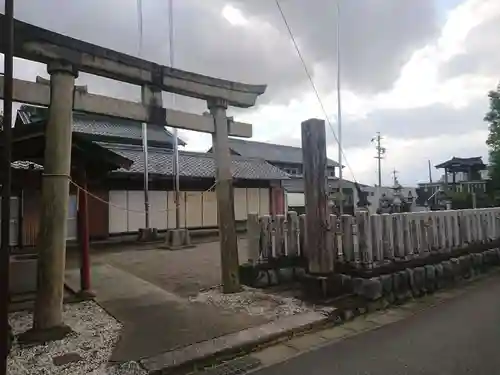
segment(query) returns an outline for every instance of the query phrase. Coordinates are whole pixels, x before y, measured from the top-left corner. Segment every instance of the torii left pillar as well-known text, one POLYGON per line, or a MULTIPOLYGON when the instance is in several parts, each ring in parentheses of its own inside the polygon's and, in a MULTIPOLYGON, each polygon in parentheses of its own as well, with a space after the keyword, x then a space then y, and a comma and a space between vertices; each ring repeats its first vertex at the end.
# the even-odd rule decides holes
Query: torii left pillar
POLYGON ((24 333, 19 339, 25 342, 45 342, 61 339, 71 332, 70 328, 64 324, 62 314, 63 306, 64 280, 66 249, 67 218, 69 194, 69 180, 71 161, 73 96, 75 80, 77 73, 71 65, 59 61, 48 64, 48 72, 50 76, 50 91, 51 99, 45 137, 44 171, 42 177, 42 197, 40 227, 37 244, 38 258, 38 268, 37 291, 32 329, 24 333))

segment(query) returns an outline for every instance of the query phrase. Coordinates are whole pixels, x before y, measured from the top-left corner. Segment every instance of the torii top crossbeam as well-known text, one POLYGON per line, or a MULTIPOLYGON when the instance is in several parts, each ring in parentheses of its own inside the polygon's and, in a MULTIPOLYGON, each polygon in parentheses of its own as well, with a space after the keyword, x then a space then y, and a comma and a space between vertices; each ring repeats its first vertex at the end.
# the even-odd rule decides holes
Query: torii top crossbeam
MULTIPOLYGON (((161 90, 195 98, 206 100, 223 99, 231 106, 246 108, 253 106, 258 96, 264 93, 267 85, 251 85, 214 78, 165 66, 102 47, 47 30, 30 24, 15 20, 14 29, 15 40, 14 47, 14 56, 33 61, 47 63, 56 60, 61 60, 71 64, 80 71, 136 85, 150 85, 161 90)), ((4 29, 6 18, 2 13, 0 17, 0 30, 4 29)), ((0 53, 5 53, 6 46, 0 40, 0 53)))

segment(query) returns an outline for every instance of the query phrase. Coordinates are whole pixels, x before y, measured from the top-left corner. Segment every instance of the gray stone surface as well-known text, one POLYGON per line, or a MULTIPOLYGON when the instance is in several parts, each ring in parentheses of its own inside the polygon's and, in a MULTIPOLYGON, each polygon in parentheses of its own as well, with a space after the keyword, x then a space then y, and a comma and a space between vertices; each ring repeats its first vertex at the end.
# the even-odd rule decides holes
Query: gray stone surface
POLYGON ((418 295, 418 290, 415 281, 414 273, 414 269, 413 268, 409 268, 405 270, 405 271, 407 275, 409 287, 412 294, 414 295, 418 295))
POLYGON ((459 280, 462 276, 462 271, 460 261, 458 258, 451 258, 450 260, 452 271, 452 275, 453 281, 455 281, 459 280))
POLYGON ((370 279, 354 279, 353 285, 354 293, 365 298, 369 300, 376 300, 382 297, 382 285, 381 281, 379 277, 375 277, 370 279))
POLYGON ((414 278, 415 291, 413 292, 418 295, 422 295, 425 291, 425 268, 423 267, 416 267, 413 274, 414 278))
MULTIPOLYGON (((116 346, 112 355, 112 361, 131 361, 150 356, 182 346, 228 334, 257 325, 266 323, 268 318, 261 316, 251 316, 243 312, 232 311, 204 303, 190 301, 120 269, 106 264, 94 265, 92 270, 93 284, 93 289, 96 294, 96 301, 107 311, 123 324, 120 340, 116 346)), ((78 270, 67 271, 67 280, 78 281, 78 270)))
POLYGON ((500 345, 500 326, 497 321, 500 314, 500 278, 495 276, 495 280, 488 280, 472 288, 459 297, 444 302, 413 315, 407 319, 327 345, 320 349, 305 353, 278 365, 263 369, 252 375, 352 375, 356 374, 377 375, 440 375, 444 374, 463 375, 490 375, 497 374, 500 367, 500 357, 497 350, 500 345))
POLYGON ((446 285, 447 284, 453 281, 454 277, 453 268, 451 261, 444 261, 441 263, 443 267, 443 281, 446 285))
POLYGON ((431 292, 435 291, 437 287, 437 283, 436 268, 434 265, 426 265, 425 268, 425 286, 426 292, 431 292))
POLYGON ((476 271, 480 271, 482 268, 482 254, 479 253, 471 254, 472 266, 476 271))
POLYGON ((436 275, 436 287, 439 289, 445 286, 446 282, 445 283, 445 278, 444 267, 442 263, 439 263, 435 265, 436 275))
POLYGON ((384 297, 385 296, 392 294, 393 290, 393 275, 391 274, 387 275, 384 275, 380 276, 380 278, 382 285, 384 297))
POLYGON ((398 301, 403 301, 411 297, 410 291, 410 286, 407 271, 400 271, 395 273, 393 277, 394 284, 394 292, 395 296, 398 301))
POLYGON ((183 363, 204 358, 227 350, 234 349, 247 345, 253 345, 284 333, 302 329, 313 324, 319 324, 327 319, 322 314, 316 313, 307 313, 293 316, 260 326, 247 329, 242 331, 205 341, 185 347, 160 354, 156 356, 141 360, 141 364, 150 372, 169 369, 183 363))

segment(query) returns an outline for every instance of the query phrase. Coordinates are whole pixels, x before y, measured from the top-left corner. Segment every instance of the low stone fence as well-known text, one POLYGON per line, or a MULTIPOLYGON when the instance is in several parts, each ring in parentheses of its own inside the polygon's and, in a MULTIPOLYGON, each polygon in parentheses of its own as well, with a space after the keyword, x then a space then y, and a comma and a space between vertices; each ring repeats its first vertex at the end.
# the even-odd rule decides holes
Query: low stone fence
MULTIPOLYGON (((500 207, 480 209, 458 210, 372 215, 366 212, 359 212, 355 216, 347 215, 338 216, 330 215, 327 227, 328 241, 328 251, 335 261, 333 274, 354 278, 368 279, 409 269, 431 265, 496 248, 500 246, 497 242, 500 237, 500 207)), ((305 226, 305 216, 291 212, 287 215, 265 216, 249 215, 247 224, 248 252, 248 263, 240 269, 243 282, 255 286, 274 285, 307 273, 308 266, 305 226)))

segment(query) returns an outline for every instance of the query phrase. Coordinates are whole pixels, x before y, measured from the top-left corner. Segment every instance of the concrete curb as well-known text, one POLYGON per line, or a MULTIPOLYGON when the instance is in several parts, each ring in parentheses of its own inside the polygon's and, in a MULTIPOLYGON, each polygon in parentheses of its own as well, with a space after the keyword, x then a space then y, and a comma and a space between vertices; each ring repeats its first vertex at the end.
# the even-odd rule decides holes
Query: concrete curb
POLYGON ((189 372, 195 367, 203 367, 221 360, 221 357, 229 357, 251 351, 260 346, 301 333, 322 327, 331 321, 331 317, 318 312, 311 312, 283 318, 266 324, 198 343, 181 348, 139 361, 140 365, 150 374, 167 374, 189 372))

